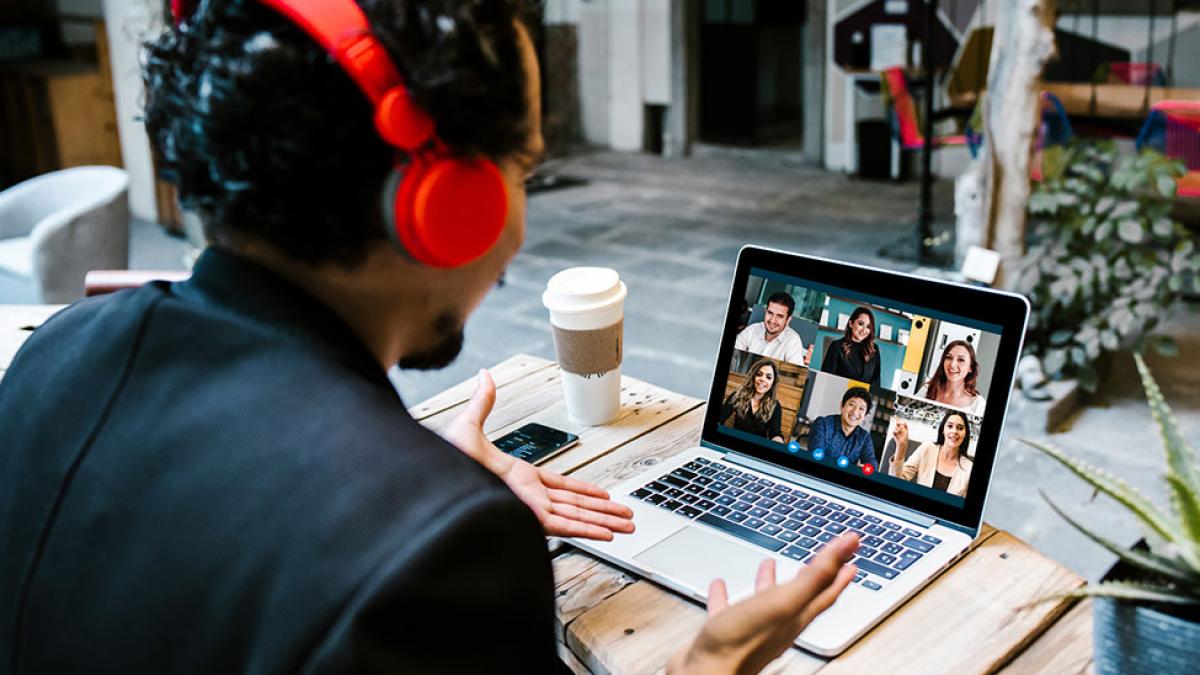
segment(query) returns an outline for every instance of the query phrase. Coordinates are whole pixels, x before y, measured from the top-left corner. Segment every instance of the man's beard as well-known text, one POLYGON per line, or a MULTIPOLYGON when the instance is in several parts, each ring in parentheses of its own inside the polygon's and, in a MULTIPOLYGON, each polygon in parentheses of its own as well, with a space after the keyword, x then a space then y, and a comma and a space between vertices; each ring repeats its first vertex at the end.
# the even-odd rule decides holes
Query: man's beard
POLYGON ((452 363, 462 350, 464 339, 463 324, 452 314, 447 312, 438 316, 431 330, 434 335, 438 336, 435 343, 426 349, 409 355, 402 358, 397 365, 403 369, 428 370, 440 369, 452 363))

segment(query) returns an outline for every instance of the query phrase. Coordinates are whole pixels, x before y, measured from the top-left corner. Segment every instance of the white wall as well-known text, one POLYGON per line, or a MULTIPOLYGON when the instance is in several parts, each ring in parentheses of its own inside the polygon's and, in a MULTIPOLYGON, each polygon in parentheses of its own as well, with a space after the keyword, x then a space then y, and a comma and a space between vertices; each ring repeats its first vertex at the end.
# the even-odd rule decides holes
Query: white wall
POLYGON ((586 3, 575 0, 553 0, 546 6, 548 22, 571 23, 573 19, 578 21, 579 51, 579 79, 584 135, 589 142, 619 150, 634 151, 642 149, 645 103, 671 105, 671 54, 670 9, 672 0, 592 0, 586 3))
POLYGON ((142 112, 143 90, 138 58, 141 43, 163 30, 160 4, 155 0, 103 0, 103 14, 106 21, 114 83, 114 96, 123 161, 130 176, 130 208, 135 217, 150 220, 157 220, 154 177, 149 141, 142 123, 138 119, 142 112))

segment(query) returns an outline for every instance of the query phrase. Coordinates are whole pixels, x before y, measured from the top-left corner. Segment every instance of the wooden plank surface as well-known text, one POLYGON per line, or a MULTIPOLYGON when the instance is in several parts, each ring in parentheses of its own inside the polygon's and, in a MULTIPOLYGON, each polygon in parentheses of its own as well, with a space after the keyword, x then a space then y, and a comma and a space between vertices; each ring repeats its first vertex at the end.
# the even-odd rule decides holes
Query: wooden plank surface
POLYGON ((1094 672, 1093 659, 1093 628, 1092 599, 1085 599, 1074 606, 1019 656, 1010 663, 1002 672, 1011 675, 1026 673, 1053 673, 1065 675, 1090 674, 1094 672))
MULTIPOLYGON (((519 354, 488 368, 497 387, 498 399, 509 394, 503 390, 506 386, 529 375, 553 366, 555 362, 534 356, 519 354)), ((471 377, 409 408, 409 412, 416 420, 422 420, 460 405, 469 400, 477 385, 477 377, 471 377)))
POLYGON ((33 329, 39 326, 52 315, 63 308, 63 305, 0 305, 0 377, 6 370, 19 349, 32 333, 33 329))

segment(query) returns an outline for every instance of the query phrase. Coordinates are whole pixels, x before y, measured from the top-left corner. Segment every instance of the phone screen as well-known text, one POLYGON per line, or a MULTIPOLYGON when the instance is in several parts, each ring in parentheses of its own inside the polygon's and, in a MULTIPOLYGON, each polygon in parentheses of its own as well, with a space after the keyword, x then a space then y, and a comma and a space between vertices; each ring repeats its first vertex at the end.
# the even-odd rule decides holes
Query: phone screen
POLYGON ((535 463, 571 446, 579 439, 576 435, 536 423, 530 423, 495 440, 494 444, 502 451, 513 456, 531 463, 535 463))

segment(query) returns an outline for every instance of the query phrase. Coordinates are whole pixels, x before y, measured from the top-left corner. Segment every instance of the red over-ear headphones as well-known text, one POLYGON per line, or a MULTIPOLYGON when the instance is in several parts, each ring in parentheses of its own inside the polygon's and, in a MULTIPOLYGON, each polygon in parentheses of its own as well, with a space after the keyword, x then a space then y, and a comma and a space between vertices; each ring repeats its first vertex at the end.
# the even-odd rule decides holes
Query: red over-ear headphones
MULTIPOLYGON (((375 126, 384 141, 408 154, 409 164, 397 168, 401 180, 390 182, 389 234, 416 260, 435 267, 450 268, 468 264, 485 254, 497 242, 507 217, 508 199, 502 174, 495 163, 485 158, 454 158, 436 135, 434 121, 410 99, 403 79, 381 43, 372 35, 365 15, 353 0, 259 0, 264 5, 278 11, 309 34, 319 44, 328 51, 375 106, 375 126)), ((192 3, 187 0, 171 0, 171 8, 177 25, 185 18, 192 3)))

